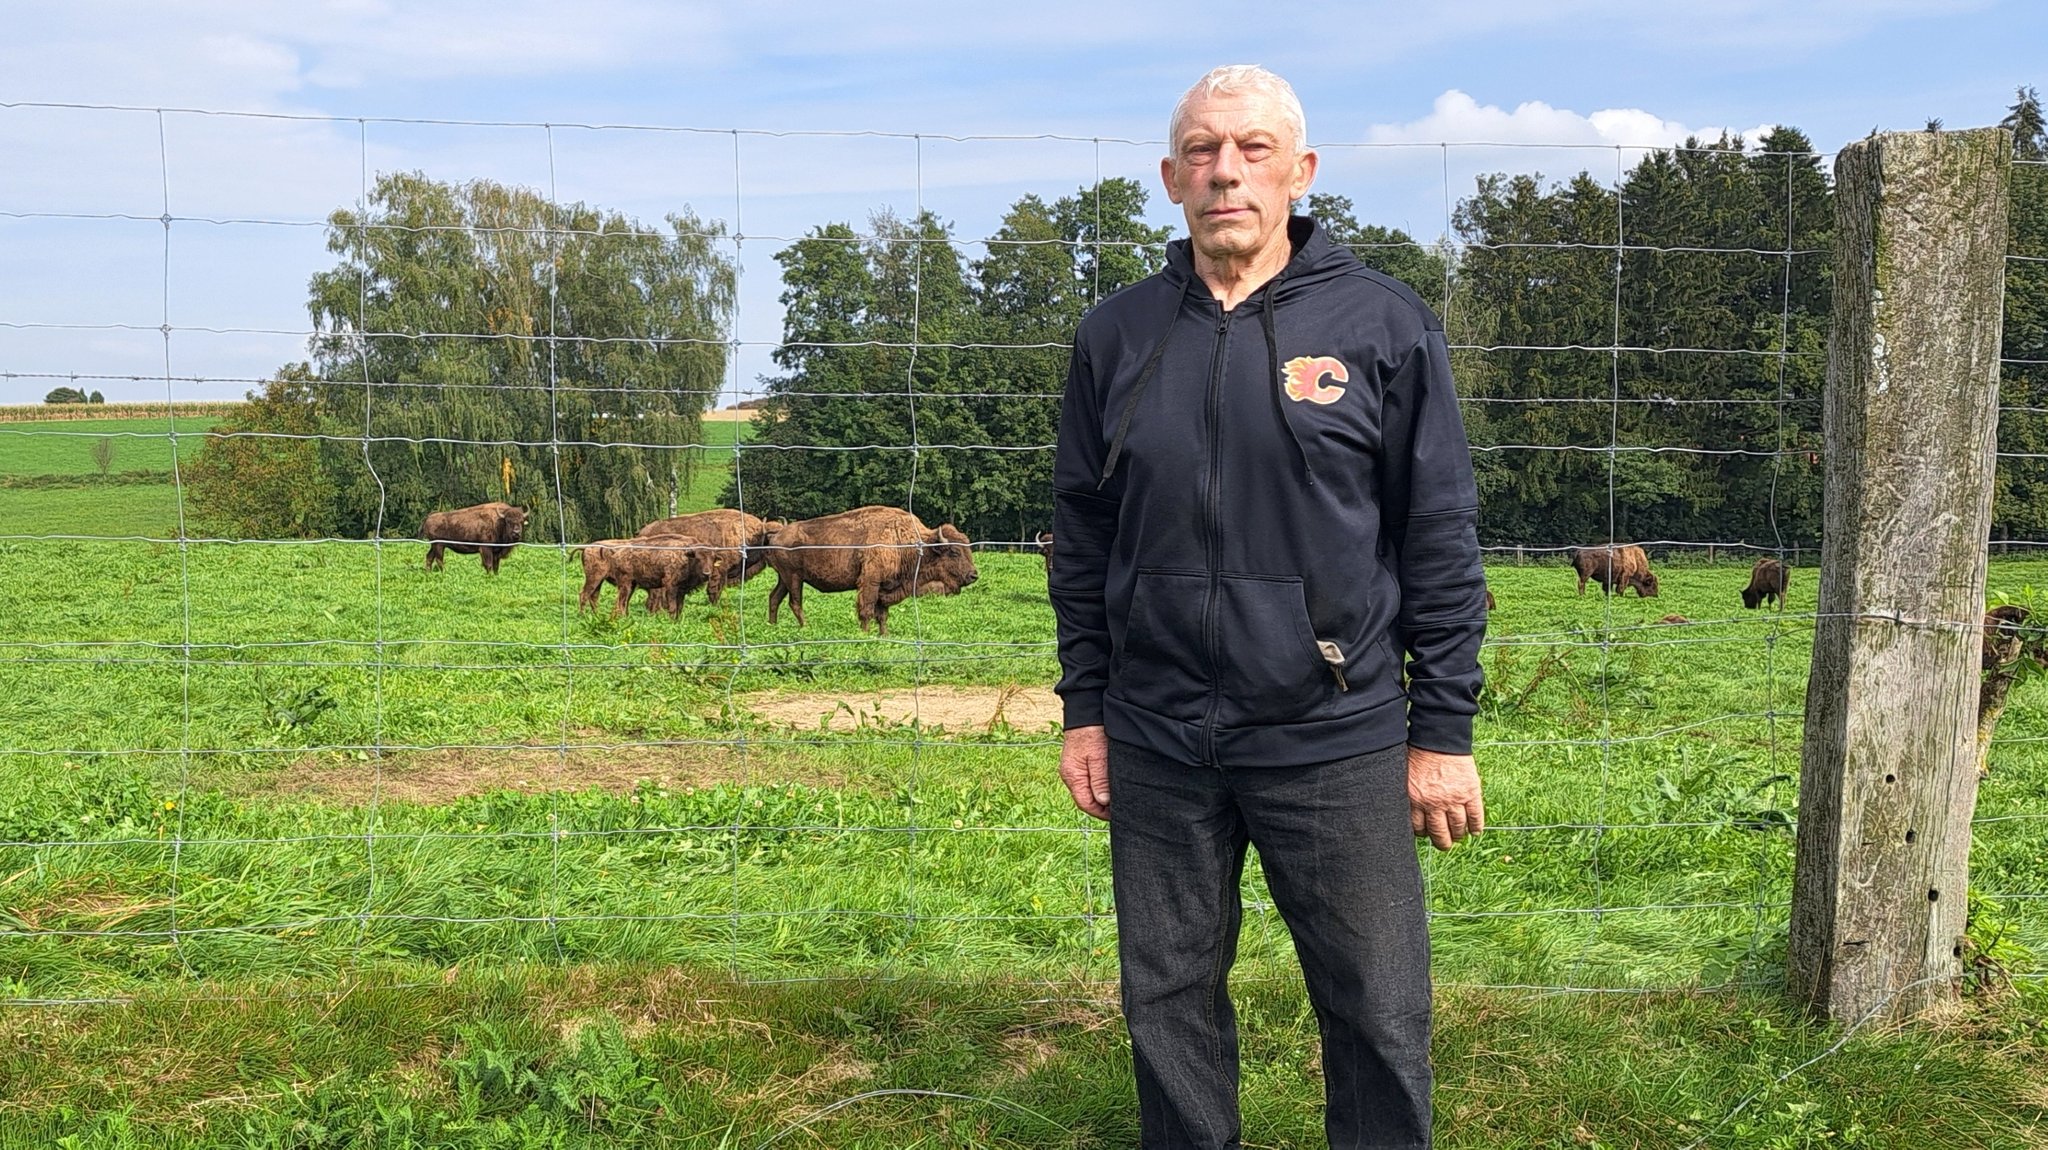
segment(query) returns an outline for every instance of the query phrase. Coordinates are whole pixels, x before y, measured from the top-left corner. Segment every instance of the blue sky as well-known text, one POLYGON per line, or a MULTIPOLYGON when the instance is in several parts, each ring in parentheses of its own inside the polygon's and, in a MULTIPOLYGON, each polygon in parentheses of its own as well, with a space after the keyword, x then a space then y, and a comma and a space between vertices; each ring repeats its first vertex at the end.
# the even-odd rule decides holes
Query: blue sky
MULTIPOLYGON (((523 183, 653 220, 683 204, 743 229, 739 390, 750 393, 780 330, 773 251, 822 221, 862 222, 877 208, 934 207, 967 241, 987 233, 1018 194, 1061 195, 1102 174, 1135 176, 1154 188, 1165 116, 1178 93, 1214 63, 1258 62, 1285 74, 1299 91, 1326 164, 1317 189, 1351 195, 1364 217, 1432 239, 1445 230, 1445 208, 1481 170, 1611 173, 1649 148, 1701 133, 1795 124, 1828 153, 1875 128, 1912 129, 1937 116, 1953 128, 1995 123, 2021 83, 2048 86, 2048 5, 2035 0, 1711 0, 1665 3, 1557 0, 1262 5, 1037 2, 1030 5, 584 2, 213 2, 23 5, 0 48, 0 114, 0 403, 37 401, 60 374, 162 376, 168 313, 171 375, 213 379, 174 385, 179 398, 233 398, 280 363, 303 357, 305 279, 327 262, 317 221, 357 197, 364 167, 523 183), (354 123, 354 117, 712 128, 705 134, 558 128, 512 128, 354 123), (732 128, 785 133, 851 132, 1099 137, 1140 142, 977 141, 801 134, 741 134, 736 180, 732 128), (139 113, 32 107, 59 102, 336 116, 339 122, 166 114, 139 113), (146 220, 52 220, 52 212, 134 214, 146 220)), ((111 399, 163 397, 162 378, 93 380, 111 399)), ((1175 223, 1174 209, 1155 193, 1153 218, 1175 223)))

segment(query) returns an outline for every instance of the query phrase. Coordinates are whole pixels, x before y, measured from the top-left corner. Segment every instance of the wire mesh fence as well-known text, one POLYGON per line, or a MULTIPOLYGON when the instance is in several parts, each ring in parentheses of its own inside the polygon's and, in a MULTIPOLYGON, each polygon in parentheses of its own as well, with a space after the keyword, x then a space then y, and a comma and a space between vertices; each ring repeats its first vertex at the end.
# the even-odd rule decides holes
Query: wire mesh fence
MULTIPOLYGON (((1158 142, 300 117, 9 104, 0 116, 65 124, 125 175, 113 192, 16 183, 0 215, 31 255, 0 289, 0 400, 61 386, 165 405, 129 425, 0 424, 0 568, 13 608, 0 618, 2 962, 9 1002, 99 1001, 168 978, 324 973, 373 962, 666 959, 772 980, 872 971, 1058 978, 1115 974, 1106 838, 1057 786, 1057 660, 1039 545, 1070 324, 1089 304, 1156 267, 1166 231, 1140 197, 1158 142), (887 634, 871 634, 844 595, 813 594, 803 626, 765 611, 775 573, 665 612, 585 610, 586 545, 714 504, 788 521, 868 504, 969 528, 977 579, 897 602, 887 634), (499 500, 526 508, 525 528, 494 577, 463 561, 425 571, 421 512, 499 500), (266 147, 315 162, 325 179, 226 189, 207 164, 272 165, 266 147), (179 413, 248 388, 258 411, 179 413), (656 204, 666 228, 601 206, 656 204), (80 462, 102 441, 119 469, 80 462), (986 224, 965 239, 939 213, 986 224)), ((1350 220, 1351 199, 1308 205, 1359 257, 1404 278, 1444 319, 1482 484, 1492 616, 1477 746, 1493 821, 1484 836, 1425 862, 1440 983, 1609 992, 1775 984, 1784 963, 1805 675, 1815 623, 1829 248, 1826 161, 1801 140, 1747 148, 1325 143, 1325 188, 1425 220, 1423 238, 1350 220), (1662 575, 1657 595, 1584 594, 1574 548, 1640 544, 1662 575), (1787 594, 1745 610, 1753 560, 1788 564, 1787 594), (1528 175, 1561 159, 1577 179, 1528 175)), ((2048 728, 2022 692, 2000 727, 1976 825, 1982 974, 2040 974, 2048 728)), ((2048 575, 2027 515, 2005 516, 1991 588, 2015 596, 2048 575)), ((1291 968, 1285 933, 1254 869, 1243 968, 1256 977, 1291 968)), ((2040 353, 2009 341, 2004 419, 2022 429, 2048 410, 2040 353)), ((2001 452, 2006 501, 2025 499, 2043 456, 2023 430, 2001 452)), ((2030 309, 2037 276, 2015 270, 2008 287, 2030 309)), ((2016 243, 2014 269, 2048 260, 2016 243)))

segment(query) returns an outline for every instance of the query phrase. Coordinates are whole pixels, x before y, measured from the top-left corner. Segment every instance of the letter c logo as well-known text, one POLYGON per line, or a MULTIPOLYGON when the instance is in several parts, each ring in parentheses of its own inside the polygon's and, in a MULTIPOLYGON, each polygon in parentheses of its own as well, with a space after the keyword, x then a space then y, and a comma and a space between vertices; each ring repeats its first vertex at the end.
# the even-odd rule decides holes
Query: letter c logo
POLYGON ((1333 403, 1344 395, 1347 389, 1341 386, 1325 386, 1320 382, 1326 375, 1340 384, 1348 381, 1348 371, 1342 362, 1331 356, 1297 357, 1284 363, 1285 375, 1284 390, 1288 397, 1296 402, 1307 401, 1322 405, 1333 403))

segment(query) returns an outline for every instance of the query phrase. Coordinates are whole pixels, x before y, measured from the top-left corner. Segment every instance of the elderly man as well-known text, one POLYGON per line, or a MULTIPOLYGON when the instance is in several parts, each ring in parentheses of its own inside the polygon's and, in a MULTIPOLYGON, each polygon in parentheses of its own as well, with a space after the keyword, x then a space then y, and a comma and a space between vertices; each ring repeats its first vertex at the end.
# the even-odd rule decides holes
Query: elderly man
POLYGON ((1331 1147, 1427 1147, 1431 1134, 1429 945, 1415 834, 1444 850, 1484 825, 1480 786, 1470 747, 1486 609, 1476 530, 1476 490, 1439 321, 1407 286, 1367 268, 1289 206, 1307 192, 1317 168, 1298 101, 1284 80, 1260 68, 1232 65, 1204 76, 1175 107, 1162 174, 1170 199, 1184 208, 1190 237, 1169 245, 1167 269, 1101 303, 1079 326, 1066 386, 1053 484, 1060 565, 1052 569, 1066 727, 1059 771, 1081 810, 1109 821, 1124 1011, 1132 1039, 1144 1147, 1237 1147, 1238 1048, 1227 980, 1241 923, 1240 882, 1247 844, 1254 845, 1296 947, 1321 1030, 1331 1147))

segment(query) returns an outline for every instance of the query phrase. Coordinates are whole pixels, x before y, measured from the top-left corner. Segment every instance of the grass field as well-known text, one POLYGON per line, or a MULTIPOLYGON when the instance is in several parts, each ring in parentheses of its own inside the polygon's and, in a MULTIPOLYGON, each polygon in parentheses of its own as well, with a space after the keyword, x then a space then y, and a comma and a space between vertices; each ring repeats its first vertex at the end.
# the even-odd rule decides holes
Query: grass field
POLYGON ((678 514, 686 514, 719 506, 719 499, 733 473, 735 458, 731 450, 733 444, 751 435, 753 428, 752 422, 727 420, 705 420, 700 427, 699 441, 704 445, 703 449, 693 453, 695 466, 688 491, 678 499, 678 514))
MULTIPOLYGON (((575 567, 549 548, 523 548, 493 581, 468 562, 426 574, 419 544, 175 545, 18 542, 0 545, 0 585, 11 590, 0 698, 10 716, 0 840, 96 845, 0 847, 10 905, 41 934, 0 938, 0 966, 15 994, 116 993, 187 969, 283 976, 334 973, 364 952, 452 961, 471 956, 708 962, 761 975, 911 967, 962 973, 1108 974, 1102 846, 1049 781, 1050 729, 936 734, 880 721, 854 733, 772 727, 746 714, 754 691, 795 690, 857 706, 875 687, 1047 685, 1056 675, 1040 564, 1028 555, 982 555, 983 579, 961 596, 904 603, 888 640, 860 637, 848 597, 817 596, 809 628, 766 624, 760 583, 681 619, 577 616, 575 567), (445 804, 381 800, 415 774, 473 771, 514 762, 526 787, 454 790, 445 804), (670 779, 681 784, 578 791, 579 770, 670 779), (352 777, 352 802, 315 797, 352 777)), ((1489 705, 1479 727, 1494 831, 1465 850, 1429 856, 1440 977, 1460 983, 1682 988, 1771 975, 1782 943, 1808 621, 1730 610, 1745 573, 1726 567, 1668 569, 1659 600, 1578 598, 1560 567, 1497 568, 1489 705), (1700 621, 1680 628, 1650 622, 1673 611, 1700 621)), ((1980 805, 1984 816, 2048 812, 2041 707, 2018 699, 1980 805)), ((2048 820, 1986 823, 1977 848, 1977 886, 1998 894, 2048 890, 2048 820)), ((1997 905, 2009 956, 2048 949, 2036 902, 1997 905)), ((1262 912, 1247 953, 1285 958, 1284 933, 1262 912)), ((2001 562, 1998 579, 2042 581, 2048 567, 2001 562)))
POLYGON ((155 539, 176 538, 179 515, 177 491, 167 484, 68 487, 0 488, 0 536, 75 536, 155 539))
MULTIPOLYGON (((1043 688, 1056 676, 1041 565, 1031 555, 981 554, 982 579, 960 596, 901 604, 886 640, 860 634, 849 596, 811 596, 809 627, 767 624, 762 581, 667 618, 578 616, 576 565, 556 548, 521 547, 493 580, 470 558, 426 574, 419 543, 169 544, 0 540, 0 995, 12 1000, 130 998, 128 1005, 0 1011, 0 1145, 163 1145, 756 1146, 784 1131, 783 1146, 1111 1146, 1131 1140, 1128 1052, 1113 1010, 1114 934, 1105 841, 1053 783, 1054 731, 1004 722, 942 731, 865 712, 874 690, 1043 688), (764 691, 859 712, 858 730, 770 723, 750 709, 764 691), (1004 1100, 876 1097, 790 1132, 820 1108, 868 1090, 915 1086, 1004 1100)), ((1992 996, 1998 973, 2048 969, 2048 818, 2048 785, 2048 687, 2015 698, 1980 799, 1973 924, 1984 996, 1940 1026, 1860 1037, 1810 1070, 1773 1082, 1836 1040, 1767 997, 1782 967, 1809 618, 1741 610, 1742 567, 1666 566, 1658 600, 1578 598, 1564 568, 1497 566, 1480 749, 1492 829, 1448 855, 1425 851, 1440 1009, 1439 1106, 1447 1146, 2011 1146, 2043 1144, 2044 993, 1992 996), (1547 998, 1522 986, 1657 992, 1547 998)), ((1313 1018, 1300 1003, 1288 944, 1254 867, 1246 880, 1247 1112, 1259 1146, 1320 1146, 1313 1018)), ((106 495, 147 488, 0 490, 10 522, 117 521, 106 495)), ((1992 588, 2048 583, 2048 563, 1999 560, 1992 588)), ((1793 610, 1810 610, 1818 573, 1794 572, 1793 610)), ((713 498, 724 476, 704 467, 692 495, 713 498)))
MULTIPOLYGON (((100 484, 90 448, 103 436, 115 444, 110 473, 147 472, 166 480, 173 466, 167 418, 125 419, 0 423, 0 477, 46 477, 53 485, 37 487, 0 487, 0 536, 58 535, 120 538, 177 539, 180 494, 170 482, 100 484)), ((678 514, 714 508, 732 474, 734 437, 750 433, 752 425, 743 421, 706 421, 701 427, 702 450, 696 452, 690 486, 678 500, 678 514)), ((178 417, 179 442, 180 457, 188 461, 203 441, 196 437, 219 421, 216 415, 178 417)), ((187 521, 187 536, 206 537, 201 525, 187 521)))
MULTIPOLYGON (((91 448, 102 437, 110 440, 113 447, 109 471, 171 471, 173 459, 172 421, 167 417, 0 423, 0 475, 85 475, 99 472, 91 448)), ((178 453, 188 461, 199 448, 198 436, 219 422, 215 415, 177 417, 178 453)))

